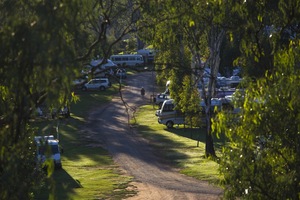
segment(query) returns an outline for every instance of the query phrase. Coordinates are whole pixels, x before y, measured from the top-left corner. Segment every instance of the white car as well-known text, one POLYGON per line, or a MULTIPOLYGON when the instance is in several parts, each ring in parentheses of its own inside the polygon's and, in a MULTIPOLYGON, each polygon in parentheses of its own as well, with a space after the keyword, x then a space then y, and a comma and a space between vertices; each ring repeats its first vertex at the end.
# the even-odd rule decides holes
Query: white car
POLYGON ((84 85, 82 88, 83 91, 92 90, 101 90, 101 91, 105 90, 111 86, 111 84, 108 78, 95 78, 97 79, 92 79, 88 82, 85 84, 84 85))
POLYGON ((156 105, 158 105, 160 109, 162 105, 165 100, 169 100, 170 98, 170 96, 166 94, 162 93, 160 94, 158 94, 155 98, 154 96, 153 101, 156 105))

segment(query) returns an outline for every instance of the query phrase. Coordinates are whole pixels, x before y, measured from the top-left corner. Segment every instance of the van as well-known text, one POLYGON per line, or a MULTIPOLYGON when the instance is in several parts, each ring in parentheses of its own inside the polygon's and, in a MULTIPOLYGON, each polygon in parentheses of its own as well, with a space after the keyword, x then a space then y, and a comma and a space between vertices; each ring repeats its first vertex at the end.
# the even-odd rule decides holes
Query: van
POLYGON ((142 55, 136 54, 123 54, 125 55, 120 54, 118 55, 112 55, 110 58, 111 61, 119 66, 124 66, 122 67, 129 66, 134 67, 139 66, 143 66, 144 64, 144 60, 142 55))
POLYGON ((163 124, 167 126, 167 128, 171 128, 175 125, 174 124, 180 125, 181 124, 185 124, 185 117, 183 113, 178 110, 175 110, 174 100, 173 99, 169 99, 164 101, 160 109, 156 111, 155 115, 158 117, 158 122, 159 124, 163 124))
POLYGON ((37 149, 36 153, 37 155, 37 162, 41 164, 44 164, 47 159, 53 160, 53 161, 55 168, 56 169, 60 169, 62 168, 61 157, 62 150, 59 145, 59 141, 56 139, 55 139, 53 135, 48 135, 50 136, 36 136, 34 137, 37 149))
MULTIPOLYGON (((176 110, 174 109, 175 107, 174 101, 173 99, 169 99, 164 101, 160 109, 156 111, 155 115, 158 117, 158 122, 159 124, 163 124, 167 126, 167 128, 171 128, 176 124, 178 125, 185 124, 185 115, 180 110, 176 110)), ((212 98, 211 101, 211 109, 214 109, 215 105, 216 106, 219 108, 221 108, 223 102, 222 99, 212 98)), ((202 106, 202 113, 198 116, 205 118, 205 103, 203 100, 200 103, 201 108, 202 106)))

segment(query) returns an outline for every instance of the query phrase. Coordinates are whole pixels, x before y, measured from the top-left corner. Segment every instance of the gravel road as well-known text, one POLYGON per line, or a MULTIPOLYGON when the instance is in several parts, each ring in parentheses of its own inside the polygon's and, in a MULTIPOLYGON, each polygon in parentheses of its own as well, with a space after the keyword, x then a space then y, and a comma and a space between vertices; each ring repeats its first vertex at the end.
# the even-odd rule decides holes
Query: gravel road
MULTIPOLYGON (((222 194, 222 190, 209 184, 178 173, 174 169, 160 161, 156 154, 152 153, 153 151, 147 141, 137 135, 133 129, 128 126, 128 116, 125 108, 120 96, 116 96, 109 104, 90 113, 87 126, 89 130, 91 138, 97 140, 111 153, 115 162, 125 173, 134 177, 133 188, 138 191, 136 196, 127 198, 130 200, 180 200, 215 199, 221 199, 222 194)), ((127 86, 122 89, 123 99, 133 108, 132 112, 141 105, 149 102, 150 95, 153 91, 153 74, 150 72, 146 72, 130 76, 126 79, 127 86), (146 89, 146 94, 144 98, 141 97, 140 90, 142 86, 146 89)), ((156 117, 154 115, 148 117, 156 117)))

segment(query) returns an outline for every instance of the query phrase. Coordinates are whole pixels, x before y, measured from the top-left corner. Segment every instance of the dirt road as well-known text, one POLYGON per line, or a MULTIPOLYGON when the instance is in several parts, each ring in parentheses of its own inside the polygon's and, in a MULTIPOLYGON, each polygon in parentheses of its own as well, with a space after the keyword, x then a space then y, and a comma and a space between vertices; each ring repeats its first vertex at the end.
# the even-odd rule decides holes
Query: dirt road
MULTIPOLYGON (((183 200, 212 199, 221 199, 222 190, 206 183, 183 175, 178 173, 169 166, 163 164, 157 156, 152 153, 153 151, 147 141, 137 135, 133 129, 129 127, 126 109, 123 104, 120 97, 115 97, 112 102, 104 107, 94 110, 90 115, 88 119, 88 125, 91 136, 96 140, 100 140, 103 145, 112 155, 116 163, 128 174, 134 177, 133 188, 137 189, 138 192, 136 196, 127 198, 131 200, 183 200)), ((144 103, 149 102, 149 98, 153 91, 153 82, 154 78, 152 73, 147 72, 128 77, 127 85, 123 90, 123 97, 129 105, 133 108, 132 112, 144 103), (144 99, 141 97, 140 90, 142 86, 146 89, 146 94, 144 99)), ((156 117, 154 115, 148 117, 156 117)))

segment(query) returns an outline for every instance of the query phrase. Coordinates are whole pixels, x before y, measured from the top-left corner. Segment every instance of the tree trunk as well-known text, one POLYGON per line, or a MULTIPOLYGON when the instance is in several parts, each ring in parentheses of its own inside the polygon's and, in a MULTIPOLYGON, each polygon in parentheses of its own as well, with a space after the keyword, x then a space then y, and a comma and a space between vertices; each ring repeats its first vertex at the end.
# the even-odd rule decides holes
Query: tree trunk
POLYGON ((206 108, 205 110, 206 116, 207 131, 206 136, 206 140, 205 155, 207 156, 211 156, 215 157, 216 156, 214 146, 212 134, 211 129, 211 119, 212 115, 211 102, 211 98, 215 96, 215 92, 217 76, 219 70, 220 60, 220 47, 226 32, 218 27, 213 26, 210 32, 209 36, 210 56, 209 60, 210 72, 210 76, 208 85, 208 89, 205 98, 204 96, 206 108))

